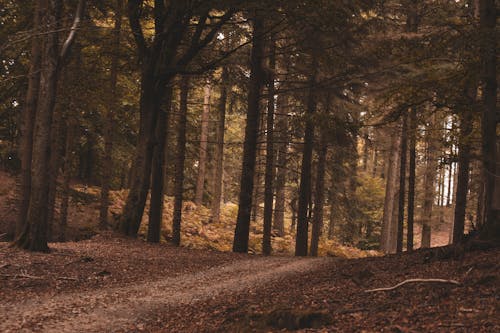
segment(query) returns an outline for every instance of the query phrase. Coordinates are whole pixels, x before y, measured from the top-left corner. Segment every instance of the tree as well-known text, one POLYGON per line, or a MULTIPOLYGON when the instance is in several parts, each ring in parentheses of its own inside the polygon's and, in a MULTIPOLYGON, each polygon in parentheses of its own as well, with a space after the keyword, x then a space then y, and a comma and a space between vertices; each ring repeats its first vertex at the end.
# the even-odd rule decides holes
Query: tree
POLYGON ((274 197, 274 185, 273 187, 275 172, 274 133, 275 101, 275 83, 274 72, 276 68, 276 54, 275 38, 273 34, 271 34, 269 44, 269 70, 267 87, 268 97, 266 131, 266 150, 265 173, 264 213, 263 242, 263 254, 267 255, 271 254, 271 237, 274 197))
POLYGON ((123 4, 123 0, 116 0, 115 3, 116 7, 114 15, 115 15, 115 19, 113 31, 113 54, 111 62, 110 77, 111 97, 111 108, 107 109, 105 118, 104 133, 104 160, 101 178, 101 191, 99 225, 101 229, 107 228, 108 223, 109 195, 113 165, 112 155, 113 149, 113 124, 115 120, 115 113, 119 103, 119 97, 117 92, 118 72, 122 26, 123 4))
POLYGON ((64 42, 60 51, 58 49, 58 34, 52 30, 57 24, 57 14, 60 3, 56 0, 45 0, 40 2, 38 7, 41 30, 44 35, 41 39, 42 47, 40 70, 40 83, 34 125, 32 158, 30 200, 23 231, 16 237, 15 244, 19 247, 33 251, 48 251, 47 239, 48 213, 49 171, 51 132, 52 118, 56 99, 58 76, 61 68, 75 39, 77 30, 80 24, 84 9, 85 0, 79 1, 73 24, 67 38, 64 42))
POLYGON ((207 160, 208 152, 208 140, 209 118, 211 107, 211 85, 208 79, 204 88, 204 93, 203 110, 201 120, 201 126, 200 141, 199 150, 198 169, 196 187, 195 200, 194 200, 197 205, 203 205, 203 198, 205 181, 207 160))
POLYGON ((186 132, 188 105, 189 83, 189 79, 187 76, 183 76, 181 80, 180 89, 180 100, 179 117, 177 139, 176 161, 175 170, 174 199, 174 205, 172 235, 172 242, 177 246, 179 246, 181 242, 181 231, 182 209, 183 198, 184 178, 184 169, 186 150, 186 132))
POLYGON ((154 134, 165 89, 177 73, 183 72, 191 62, 214 38, 221 27, 233 16, 234 10, 229 8, 222 16, 212 18, 215 23, 207 25, 212 3, 208 3, 202 6, 198 3, 184 2, 170 2, 167 7, 163 1, 155 1, 153 10, 154 22, 154 33, 155 37, 149 46, 141 24, 141 16, 144 4, 142 0, 130 0, 128 4, 128 13, 130 24, 137 46, 138 53, 141 60, 141 75, 140 120, 138 139, 134 160, 134 171, 132 175, 130 190, 120 219, 119 230, 126 235, 135 237, 140 227, 150 183, 153 153, 155 144, 154 134), (191 21, 194 17, 197 21, 190 34, 191 21))
POLYGON ((264 32, 265 30, 261 13, 256 10, 252 13, 253 30, 252 31, 252 47, 250 65, 250 79, 247 98, 248 102, 247 107, 247 116, 244 141, 242 169, 240 185, 239 201, 238 212, 233 244, 233 252, 248 252, 249 231, 252 205, 252 195, 254 188, 254 176, 256 163, 257 145, 257 140, 259 127, 260 111, 260 96, 262 88, 265 82, 265 74, 263 66, 264 54, 264 32))

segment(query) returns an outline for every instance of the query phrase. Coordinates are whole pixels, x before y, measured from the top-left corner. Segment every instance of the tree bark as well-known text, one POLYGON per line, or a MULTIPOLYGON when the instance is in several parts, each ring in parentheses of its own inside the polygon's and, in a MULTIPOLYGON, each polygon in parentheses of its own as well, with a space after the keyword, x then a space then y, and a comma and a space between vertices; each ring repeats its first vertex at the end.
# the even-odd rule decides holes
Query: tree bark
POLYGON ((437 159, 438 148, 435 142, 439 139, 431 132, 435 131, 435 126, 437 122, 434 115, 430 124, 427 128, 426 139, 427 148, 426 155, 426 164, 424 178, 424 197, 422 217, 422 221, 421 248, 427 248, 431 246, 431 235, 432 213, 435 197, 435 185, 438 163, 438 157, 437 159))
POLYGON ((414 244, 414 218, 415 196, 416 167, 416 146, 417 124, 417 111, 416 107, 412 107, 410 111, 410 123, 409 152, 409 171, 408 190, 407 221, 407 251, 412 251, 414 244))
POLYGON ((63 165, 63 174, 61 194, 61 210, 59 224, 59 241, 64 242, 66 239, 66 234, 68 215, 70 182, 73 171, 73 159, 74 151, 73 153, 74 145, 76 128, 75 119, 70 119, 75 116, 70 115, 71 118, 66 120, 66 136, 65 151, 63 165))
POLYGON ((175 246, 180 246, 181 240, 181 229, 182 211, 183 195, 184 173, 184 169, 186 150, 186 132, 188 105, 189 79, 187 76, 183 76, 181 83, 179 117, 177 143, 175 174, 174 197, 173 228, 172 241, 175 246))
POLYGON ((267 121, 266 128, 266 149, 265 172, 264 210, 263 235, 263 241, 262 246, 264 255, 270 255, 272 250, 271 245, 271 238, 274 196, 273 198, 274 189, 273 184, 275 171, 274 134, 275 94, 276 96, 275 85, 275 81, 274 72, 276 68, 275 42, 274 35, 271 35, 269 46, 269 62, 268 89, 267 121))
POLYGON ((452 243, 457 244, 463 240, 465 221, 465 217, 467 202, 467 197, 469 189, 469 181, 471 154, 471 137, 473 129, 473 109, 475 108, 477 93, 476 95, 477 88, 475 84, 469 83, 464 90, 464 99, 463 103, 466 107, 457 110, 460 124, 460 128, 458 147, 458 175, 455 190, 455 200, 454 217, 452 237, 452 243))
POLYGON ((308 214, 308 208, 311 198, 311 174, 312 154, 314 142, 314 123, 312 117, 316 112, 317 104, 315 89, 317 70, 317 60, 315 55, 313 55, 311 70, 312 71, 309 80, 309 85, 308 98, 305 119, 305 129, 300 180, 297 221, 297 227, 295 251, 295 256, 307 256, 308 248, 308 229, 309 225, 308 214))
POLYGON ((220 208, 222 199, 223 179, 224 144, 225 128, 226 109, 228 90, 228 82, 229 77, 227 68, 225 66, 222 70, 221 79, 221 87, 219 105, 218 111, 219 115, 217 125, 216 137, 217 143, 215 157, 214 180, 214 188, 211 206, 211 220, 214 222, 219 222, 220 218, 220 208))
MULTIPOLYGON (((21 162, 21 170, 19 178, 18 199, 19 208, 16 223, 15 236, 17 237, 21 234, 25 227, 28 210, 31 187, 31 173, 32 159, 33 139, 34 123, 36 115, 40 83, 41 57, 41 38, 36 35, 32 37, 31 47, 30 64, 27 94, 22 116, 19 146, 19 154, 21 162)), ((36 2, 33 15, 34 22, 33 27, 34 34, 38 34, 40 29, 40 3, 36 2)))
POLYGON ((103 229, 107 228, 108 224, 109 194, 113 171, 114 170, 112 157, 113 147, 113 128, 116 110, 119 108, 119 102, 117 90, 118 68, 119 62, 120 46, 123 6, 123 0, 116 0, 115 19, 113 33, 113 54, 111 62, 110 81, 112 100, 111 105, 107 108, 104 121, 104 148, 103 165, 101 173, 101 192, 100 205, 99 228, 103 229))
POLYGON ((263 40, 264 27, 261 17, 258 14, 254 15, 251 60, 251 67, 250 82, 248 94, 248 105, 243 154, 243 161, 240 185, 239 204, 233 247, 234 252, 248 252, 249 229, 252 205, 252 196, 254 184, 254 178, 256 159, 257 140, 259 127, 260 111, 260 95, 265 79, 265 74, 263 68, 264 47, 263 40))
POLYGON ((171 104, 172 94, 172 87, 168 86, 163 97, 163 108, 159 113, 156 125, 155 134, 155 145, 152 160, 152 178, 148 230, 147 241, 151 243, 158 243, 160 240, 162 220, 163 215, 165 166, 165 148, 167 145, 168 135, 167 135, 171 104))
POLYGON ((275 192, 276 194, 273 227, 277 232, 278 236, 283 237, 285 233, 285 225, 284 221, 286 206, 285 207, 286 192, 287 158, 287 154, 289 142, 288 127, 288 116, 286 106, 287 101, 285 96, 282 94, 278 94, 277 101, 277 106, 280 113, 277 116, 277 121, 276 128, 278 144, 277 145, 277 162, 275 188, 275 192))
POLYGON ((400 160, 399 183, 399 191, 398 214, 397 237, 397 247, 396 252, 400 254, 403 250, 403 237, 404 217, 405 199, 406 173, 407 151, 408 131, 407 127, 408 117, 408 113, 404 111, 402 118, 401 144, 400 147, 400 160))
MULTIPOLYGON (((40 83, 37 110, 34 126, 32 161, 30 202, 25 227, 23 231, 18 237, 15 242, 17 246, 32 251, 48 251, 47 238, 47 214, 49 179, 49 172, 51 129, 53 111, 55 103, 57 79, 57 34, 49 33, 42 37, 43 41, 40 72, 40 83)), ((55 1, 39 1, 40 19, 40 25, 46 29, 56 26, 55 1)))
POLYGON ((381 249, 386 253, 392 253, 396 252, 396 240, 394 236, 397 236, 397 232, 393 231, 397 229, 397 215, 394 217, 394 211, 397 211, 396 201, 398 197, 398 189, 399 157, 400 137, 393 135, 391 139, 391 143, 389 151, 389 160, 387 164, 387 170, 385 198, 384 205, 383 219, 381 237, 381 249))
POLYGON ((497 206, 498 201, 494 196, 496 190, 497 194, 500 189, 496 189, 499 183, 498 179, 500 176, 497 172, 497 148, 498 142, 497 129, 497 125, 499 121, 496 108, 497 96, 497 68, 496 63, 497 59, 497 39, 496 26, 497 12, 495 0, 480 0, 479 3, 480 22, 479 26, 480 31, 481 69, 481 79, 483 84, 482 105, 482 120, 481 124, 482 140, 483 175, 484 187, 484 222, 481 237, 487 239, 500 239, 500 207, 497 206))
POLYGON ((203 205, 204 186, 205 182, 206 170, 208 147, 208 133, 209 117, 211 105, 211 86, 208 80, 204 88, 204 98, 202 115, 201 120, 201 126, 200 143, 199 150, 198 171, 197 175, 196 188, 195 199, 194 201, 196 205, 203 205))
POLYGON ((325 177, 326 167, 327 145, 325 132, 321 134, 320 148, 318 152, 318 159, 315 192, 315 201, 314 208, 312 232, 310 250, 310 256, 318 256, 318 250, 319 240, 321 236, 323 228, 323 214, 325 193, 325 177))

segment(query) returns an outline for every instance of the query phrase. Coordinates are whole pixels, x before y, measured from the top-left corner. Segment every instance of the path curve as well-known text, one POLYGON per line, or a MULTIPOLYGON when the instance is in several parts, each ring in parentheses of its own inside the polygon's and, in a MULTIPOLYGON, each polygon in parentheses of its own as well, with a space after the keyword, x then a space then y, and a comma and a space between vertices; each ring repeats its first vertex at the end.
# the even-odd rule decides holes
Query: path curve
POLYGON ((44 296, 37 299, 0 304, 0 332, 20 332, 34 330, 45 332, 110 332, 129 329, 143 316, 153 313, 161 313, 174 307, 191 304, 213 298, 222 299, 226 296, 244 293, 263 285, 317 269, 332 259, 324 258, 315 259, 307 258, 257 257, 214 267, 207 270, 165 278, 161 280, 125 285, 121 287, 106 288, 93 291, 82 291, 57 295, 53 297, 44 296))

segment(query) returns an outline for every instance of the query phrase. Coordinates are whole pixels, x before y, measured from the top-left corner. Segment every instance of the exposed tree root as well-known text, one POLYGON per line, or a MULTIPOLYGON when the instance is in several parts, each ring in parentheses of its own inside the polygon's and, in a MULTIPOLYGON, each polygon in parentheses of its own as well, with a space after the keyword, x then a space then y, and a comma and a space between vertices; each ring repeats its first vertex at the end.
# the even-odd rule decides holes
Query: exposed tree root
POLYGON ((441 283, 459 285, 461 283, 455 280, 435 279, 408 279, 391 287, 381 288, 372 289, 368 290, 365 290, 366 293, 382 291, 389 291, 394 290, 406 284, 411 283, 441 283))

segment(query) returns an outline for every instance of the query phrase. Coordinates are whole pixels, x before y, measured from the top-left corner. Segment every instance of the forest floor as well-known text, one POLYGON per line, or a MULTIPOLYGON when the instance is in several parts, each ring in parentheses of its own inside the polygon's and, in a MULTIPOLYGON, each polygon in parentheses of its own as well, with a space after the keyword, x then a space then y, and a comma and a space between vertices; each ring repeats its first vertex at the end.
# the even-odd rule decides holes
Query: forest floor
POLYGON ((168 245, 151 245, 141 241, 121 238, 110 234, 103 234, 86 241, 50 244, 52 250, 49 254, 30 253, 8 247, 8 243, 0 243, 0 332, 11 332, 272 332, 296 330, 310 332, 500 332, 500 248, 444 256, 438 251, 419 251, 409 254, 357 259, 321 258, 268 257, 179 248, 168 245), (369 289, 392 286, 407 279, 436 278, 457 280, 459 285, 444 283, 426 283, 406 284, 392 291, 365 292, 369 289))

